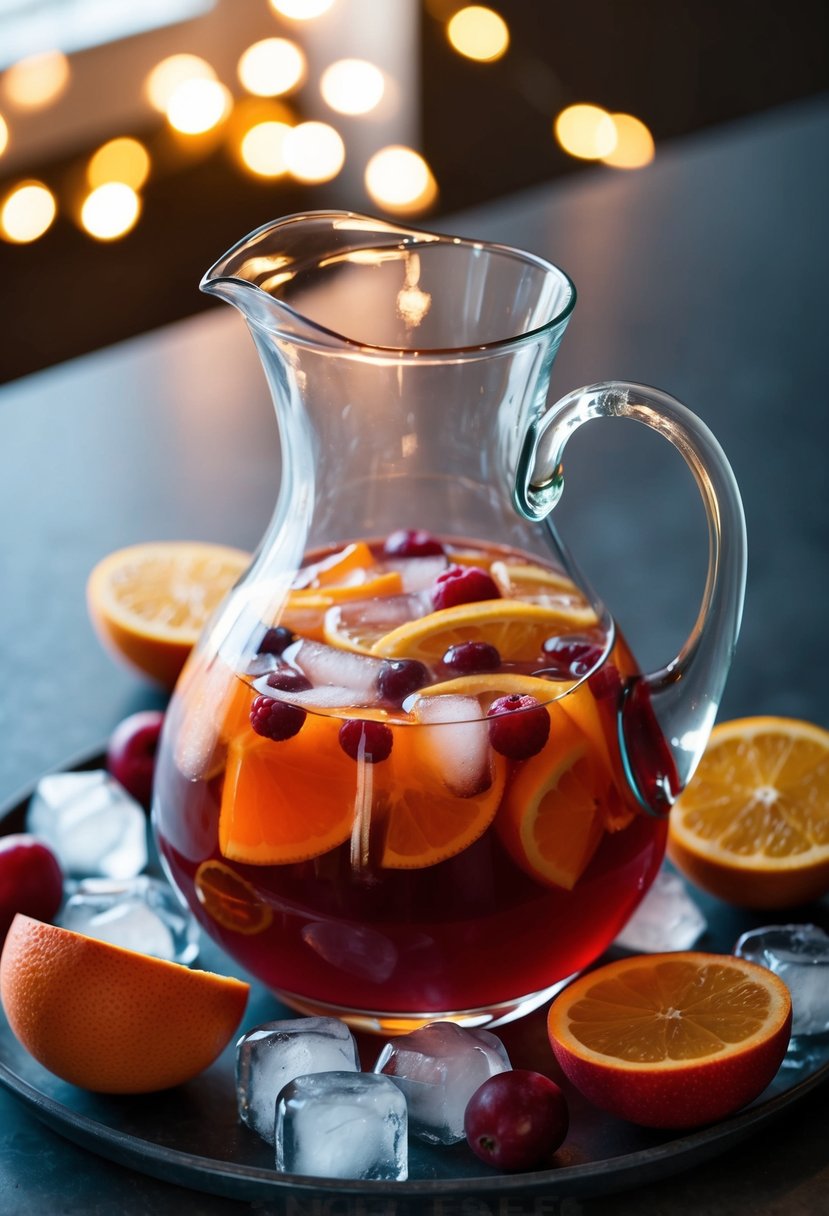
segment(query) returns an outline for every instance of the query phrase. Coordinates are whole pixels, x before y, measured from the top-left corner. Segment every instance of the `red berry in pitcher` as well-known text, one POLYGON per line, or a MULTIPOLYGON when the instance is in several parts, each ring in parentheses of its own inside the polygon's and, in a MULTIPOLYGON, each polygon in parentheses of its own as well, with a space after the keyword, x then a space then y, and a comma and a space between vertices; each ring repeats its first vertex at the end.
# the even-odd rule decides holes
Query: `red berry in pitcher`
POLYGON ((285 665, 268 674, 267 681, 268 686, 281 691, 297 692, 309 690, 312 686, 311 681, 301 673, 285 665))
POLYGON ((120 722, 111 735, 107 746, 106 767, 113 777, 139 802, 145 807, 149 807, 151 801, 156 757, 164 716, 163 711, 141 711, 129 716, 120 722))
POLYGON ((354 760, 364 759, 366 762, 374 764, 384 761, 391 753, 393 742, 392 730, 384 723, 372 720, 348 719, 340 728, 338 736, 341 749, 354 760))
POLYGON ((301 707, 260 694, 252 702, 250 713, 251 726, 256 733, 275 741, 284 741, 296 735, 301 729, 306 717, 306 711, 301 707))
POLYGON ((515 1069, 492 1076, 475 1091, 466 1107, 464 1125, 467 1141, 475 1154, 487 1164, 508 1171, 532 1169, 546 1162, 566 1138, 569 1127, 569 1114, 565 1095, 557 1084, 542 1074, 529 1070, 515 1069))
POLYGON ((417 557, 444 554, 444 546, 435 536, 423 529, 401 529, 390 534, 384 544, 383 551, 387 556, 406 557, 417 557))
POLYGON ((63 874, 59 863, 51 849, 35 837, 24 832, 0 838, 0 946, 3 941, 15 915, 19 912, 41 921, 51 921, 60 907, 63 890, 63 874))
POLYGON ((550 717, 545 708, 531 695, 511 694, 494 700, 486 714, 489 719, 489 739, 493 749, 511 760, 523 760, 535 755, 543 749, 549 736, 550 728, 550 717))
POLYGON ((497 648, 488 642, 470 641, 450 646, 442 657, 442 663, 455 675, 470 675, 497 671, 501 665, 501 657, 497 648))
POLYGON ((429 671, 423 663, 417 660, 387 660, 382 663, 377 676, 377 689, 381 697, 392 704, 399 705, 414 692, 428 684, 430 680, 429 671))
POLYGON ((257 649, 257 654, 270 654, 280 656, 293 641, 295 636, 290 629, 283 626, 275 626, 267 629, 257 649))
POLYGON ((598 644, 588 639, 575 636, 550 637, 544 642, 543 651, 548 660, 553 673, 560 678, 581 678, 593 670, 601 660, 604 649, 598 644))
POLYGON ((478 567, 453 565, 437 576, 433 585, 432 594, 433 607, 437 610, 471 602, 500 598, 499 588, 488 572, 478 567))

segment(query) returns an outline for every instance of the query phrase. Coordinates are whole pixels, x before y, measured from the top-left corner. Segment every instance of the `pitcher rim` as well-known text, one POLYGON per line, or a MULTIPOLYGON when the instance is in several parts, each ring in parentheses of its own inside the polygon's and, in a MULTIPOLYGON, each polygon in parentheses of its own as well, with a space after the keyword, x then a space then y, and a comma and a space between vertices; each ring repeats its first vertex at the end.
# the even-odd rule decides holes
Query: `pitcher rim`
MULTIPOLYGON (((296 212, 258 226, 235 243, 211 265, 201 278, 198 288, 206 294, 216 294, 215 285, 232 283, 264 295, 308 331, 332 339, 355 354, 401 359, 446 358, 485 355, 529 342, 565 323, 573 312, 577 299, 577 289, 571 276, 556 263, 547 258, 506 243, 423 230, 395 224, 388 220, 358 212, 336 209, 319 209, 302 212, 296 212), (564 281, 569 293, 565 305, 543 324, 514 335, 481 343, 444 347, 399 347, 378 345, 356 339, 309 319, 285 301, 266 292, 254 282, 233 274, 218 274, 217 270, 248 244, 266 232, 294 225, 300 221, 332 219, 368 221, 398 237, 397 245, 403 246, 409 237, 413 245, 439 243, 473 248, 477 247, 512 257, 554 273, 564 281)), ((244 313, 249 325, 270 333, 270 327, 244 313)), ((313 345, 312 339, 291 334, 290 339, 305 345, 313 345)))

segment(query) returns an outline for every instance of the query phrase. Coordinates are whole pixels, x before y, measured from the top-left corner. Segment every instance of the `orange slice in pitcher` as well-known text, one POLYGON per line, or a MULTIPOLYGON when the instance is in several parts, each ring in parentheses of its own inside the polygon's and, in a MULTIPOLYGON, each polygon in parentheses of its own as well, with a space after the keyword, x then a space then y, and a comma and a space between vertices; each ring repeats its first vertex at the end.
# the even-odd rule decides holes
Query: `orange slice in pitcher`
POLYGON ((297 578, 297 589, 316 589, 342 584, 356 574, 364 573, 376 565, 375 559, 368 545, 363 540, 346 545, 343 549, 300 569, 297 578))
POLYGON ((543 596, 567 595, 575 597, 584 603, 584 598, 570 578, 563 574, 542 566, 529 563, 509 563, 502 560, 495 560, 491 565, 490 572, 503 596, 516 599, 543 596))
POLYGON ((340 719, 309 713, 299 733, 290 739, 277 742, 247 730, 230 743, 219 818, 219 843, 222 854, 231 860, 258 865, 286 864, 314 858, 343 843, 351 833, 354 815, 356 768, 354 761, 342 751, 337 740, 340 719))
POLYGON ((478 697, 484 713, 494 699, 511 694, 530 695, 543 704, 553 701, 569 687, 566 681, 559 682, 518 673, 497 671, 497 672, 458 676, 420 689, 417 694, 420 698, 447 695, 478 697))
POLYGON ((597 625, 597 619, 592 609, 565 605, 550 606, 500 598, 462 604, 438 610, 402 624, 374 642, 372 652, 386 658, 414 658, 429 664, 439 660, 450 646, 470 641, 481 641, 495 646, 503 658, 518 662, 536 660, 541 653, 544 641, 551 636, 597 625))
POLYGON ((587 742, 557 706, 552 706, 552 722, 549 740, 542 751, 516 767, 495 825, 499 836, 514 861, 538 882, 571 890, 588 866, 602 838, 604 828, 602 811, 598 793, 597 768, 589 752, 587 742))
POLYGON ((309 589, 297 589, 290 592, 280 619, 280 624, 306 637, 320 641, 325 640, 324 618, 329 609, 339 604, 402 594, 403 585, 400 573, 396 571, 379 572, 370 576, 368 571, 358 571, 341 584, 328 584, 321 588, 309 589))
POLYGON ((215 859, 210 859, 201 863, 196 872, 194 883, 197 898, 211 919, 223 927, 247 936, 256 935, 269 927, 273 919, 272 910, 259 896, 253 886, 225 864, 215 859))

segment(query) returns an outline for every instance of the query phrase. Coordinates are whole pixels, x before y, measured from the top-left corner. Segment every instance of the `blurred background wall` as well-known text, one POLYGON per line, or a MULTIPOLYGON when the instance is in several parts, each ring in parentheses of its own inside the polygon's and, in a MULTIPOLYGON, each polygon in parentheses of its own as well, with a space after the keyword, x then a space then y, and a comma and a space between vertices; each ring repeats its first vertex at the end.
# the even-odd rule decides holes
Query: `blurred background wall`
POLYGON ((14 378, 213 306, 197 289, 201 274, 235 239, 277 216, 309 208, 345 206, 437 228, 456 210, 568 174, 643 172, 669 141, 821 92, 828 86, 829 4, 820 0, 579 0, 495 0, 483 7, 458 0, 0 0, 0 381, 14 378))

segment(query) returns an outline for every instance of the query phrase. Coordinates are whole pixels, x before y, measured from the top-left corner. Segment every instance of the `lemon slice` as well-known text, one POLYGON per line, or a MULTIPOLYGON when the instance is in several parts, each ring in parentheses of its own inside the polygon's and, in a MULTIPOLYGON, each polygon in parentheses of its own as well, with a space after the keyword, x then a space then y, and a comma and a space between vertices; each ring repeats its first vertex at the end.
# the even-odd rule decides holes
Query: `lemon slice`
POLYGON ((533 662, 541 656, 544 640, 553 635, 581 630, 598 624, 592 608, 567 605, 548 605, 500 598, 463 604, 437 610, 397 627, 374 642, 372 652, 386 658, 407 657, 428 663, 438 661, 450 646, 470 641, 482 641, 495 646, 504 660, 533 662))

